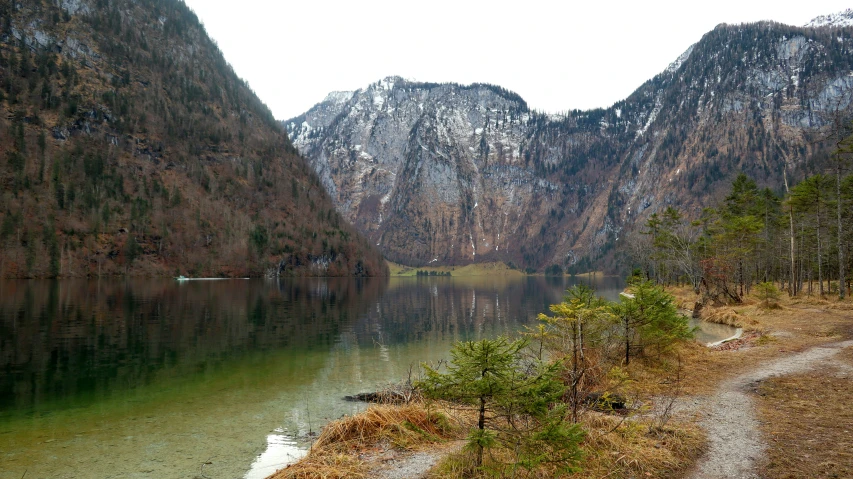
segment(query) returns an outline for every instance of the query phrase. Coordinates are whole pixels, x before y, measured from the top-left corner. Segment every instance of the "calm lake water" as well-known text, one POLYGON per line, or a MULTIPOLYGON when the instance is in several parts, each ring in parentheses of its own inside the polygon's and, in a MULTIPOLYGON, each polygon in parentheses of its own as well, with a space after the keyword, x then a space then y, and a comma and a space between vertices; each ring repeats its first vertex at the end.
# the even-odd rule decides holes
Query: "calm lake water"
MULTIPOLYGON (((176 282, 172 280, 0 281, 0 479, 41 478, 155 478, 262 478, 303 453, 309 433, 318 431, 327 421, 361 410, 365 405, 343 401, 342 396, 371 390, 405 378, 421 362, 446 358, 453 342, 516 333, 561 298, 571 279, 532 277, 518 278, 440 278, 244 280, 176 282)), ((621 281, 606 279, 597 283, 599 293, 613 300, 624 285, 621 281)))

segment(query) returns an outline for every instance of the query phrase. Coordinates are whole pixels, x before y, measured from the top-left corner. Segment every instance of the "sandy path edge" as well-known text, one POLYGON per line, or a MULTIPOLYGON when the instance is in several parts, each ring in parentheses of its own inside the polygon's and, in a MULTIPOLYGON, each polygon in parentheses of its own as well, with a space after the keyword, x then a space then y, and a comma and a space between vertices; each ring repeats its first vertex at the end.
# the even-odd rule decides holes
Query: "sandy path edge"
POLYGON ((763 456, 766 445, 761 435, 752 399, 749 394, 757 382, 773 377, 806 372, 826 362, 841 350, 853 346, 853 341, 843 341, 814 347, 803 352, 763 363, 751 371, 724 382, 713 396, 703 399, 696 399, 688 408, 703 413, 701 424, 708 434, 709 450, 700 460, 695 471, 689 476, 693 479, 715 479, 719 478, 752 479, 759 477, 756 466, 763 456))

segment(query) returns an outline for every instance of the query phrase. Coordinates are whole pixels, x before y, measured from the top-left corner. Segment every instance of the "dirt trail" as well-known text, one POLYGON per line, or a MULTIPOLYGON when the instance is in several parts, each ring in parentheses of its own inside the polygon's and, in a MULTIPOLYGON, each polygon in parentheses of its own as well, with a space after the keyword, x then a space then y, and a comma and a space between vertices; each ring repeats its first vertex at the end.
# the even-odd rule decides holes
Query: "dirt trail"
POLYGON ((801 373, 832 362, 832 357, 844 348, 853 347, 853 341, 844 341, 815 347, 800 353, 767 362, 750 372, 724 382, 713 396, 702 398, 695 398, 684 406, 691 412, 698 412, 702 415, 701 424, 708 434, 709 450, 701 460, 691 478, 696 479, 750 479, 759 477, 756 467, 763 455, 766 445, 761 437, 752 399, 748 393, 756 387, 757 383, 770 377, 801 373))
POLYGON ((430 469, 438 463, 440 459, 449 454, 460 450, 464 446, 464 441, 452 441, 452 442, 436 445, 429 450, 417 452, 409 452, 389 451, 386 455, 375 460, 376 465, 367 473, 366 477, 381 479, 422 479, 430 469))
POLYGON ((437 463, 441 456, 440 452, 420 452, 408 455, 398 460, 396 460, 386 466, 375 471, 375 476, 379 479, 410 479, 423 477, 425 473, 437 463))

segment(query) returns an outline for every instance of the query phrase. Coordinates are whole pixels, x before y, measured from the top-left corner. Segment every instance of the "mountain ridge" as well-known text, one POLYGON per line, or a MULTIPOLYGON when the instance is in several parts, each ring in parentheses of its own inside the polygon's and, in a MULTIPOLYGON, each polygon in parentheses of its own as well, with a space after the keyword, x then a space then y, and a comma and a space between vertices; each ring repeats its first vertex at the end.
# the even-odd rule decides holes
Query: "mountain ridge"
POLYGON ((843 11, 831 14, 823 15, 816 17, 803 26, 809 28, 832 27, 843 28, 853 26, 853 9, 849 8, 843 11))
POLYGON ((793 27, 772 22, 718 26, 630 96, 606 108, 549 115, 529 110, 522 99, 499 94, 500 88, 409 83, 393 76, 353 93, 347 101, 333 105, 321 102, 304 114, 283 122, 295 146, 308 158, 343 215, 368 236, 393 261, 417 266, 433 262, 449 264, 499 260, 537 269, 553 263, 565 268, 585 268, 595 259, 610 255, 622 234, 636 229, 650 213, 674 204, 693 215, 719 195, 736 170, 754 174, 762 185, 780 184, 783 169, 796 178, 814 166, 827 146, 816 141, 836 113, 848 115, 853 87, 850 29, 793 27))
POLYGON ((380 254, 338 215, 315 173, 302 159, 268 108, 234 72, 192 11, 179 0, 77 0, 18 2, 0 2, 0 162, 0 277, 62 277, 127 274, 153 276, 367 275, 388 274, 380 254))

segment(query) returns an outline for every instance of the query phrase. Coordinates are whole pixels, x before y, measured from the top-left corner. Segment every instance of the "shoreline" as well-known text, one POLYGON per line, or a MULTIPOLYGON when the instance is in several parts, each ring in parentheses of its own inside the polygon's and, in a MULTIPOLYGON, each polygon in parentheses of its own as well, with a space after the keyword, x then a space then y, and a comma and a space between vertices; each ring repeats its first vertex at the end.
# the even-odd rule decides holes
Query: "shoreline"
MULTIPOLYGON (((776 370, 770 365, 798 363, 797 355, 805 351, 821 360, 828 355, 815 353, 840 344, 838 349, 853 348, 853 305, 850 301, 842 302, 812 298, 785 298, 782 309, 764 310, 754 301, 749 299, 742 305, 714 307, 707 307, 713 314, 739 318, 750 325, 738 328, 736 333, 730 337, 710 343, 685 346, 679 355, 683 363, 685 380, 682 394, 677 397, 670 427, 675 435, 689 432, 697 414, 711 413, 710 405, 702 406, 712 394, 725 394, 731 384, 743 384, 743 377, 771 378, 776 370), (815 314, 820 314, 820 321, 815 321, 815 314)), ((701 422, 702 436, 707 438, 708 446, 684 451, 679 460, 684 461, 677 473, 677 477, 727 477, 713 472, 714 468, 730 458, 720 459, 717 446, 722 436, 728 437, 735 429, 743 429, 748 434, 761 434, 755 422, 741 422, 736 417, 734 421, 715 423, 701 422)), ((732 467, 738 470, 750 471, 765 464, 767 453, 773 449, 771 444, 752 449, 757 455, 737 459, 739 463, 732 467)), ((666 395, 656 386, 640 385, 640 394, 648 398, 644 401, 656 404, 655 409, 666 406, 666 395)), ((753 394, 750 390, 743 393, 747 399, 737 405, 746 417, 752 417, 753 394)), ((649 470, 651 477, 671 477, 676 471, 664 468, 660 470, 649 470)), ((414 454, 403 450, 395 453, 392 463, 404 462, 414 454)), ((801 369, 779 367, 777 373, 784 375, 795 373, 801 369)), ((621 419, 629 423, 643 423, 642 415, 621 419)), ((651 381, 655 371, 644 371, 638 378, 651 381)), ((450 456, 443 452, 436 460, 439 467, 450 456)), ((433 470, 431 477, 451 478, 456 476, 438 474, 433 470)), ((582 471, 576 477, 582 478, 597 477, 582 471)), ((426 475, 375 477, 401 477, 422 478, 426 475)), ((806 374, 813 369, 805 368, 806 374)))

